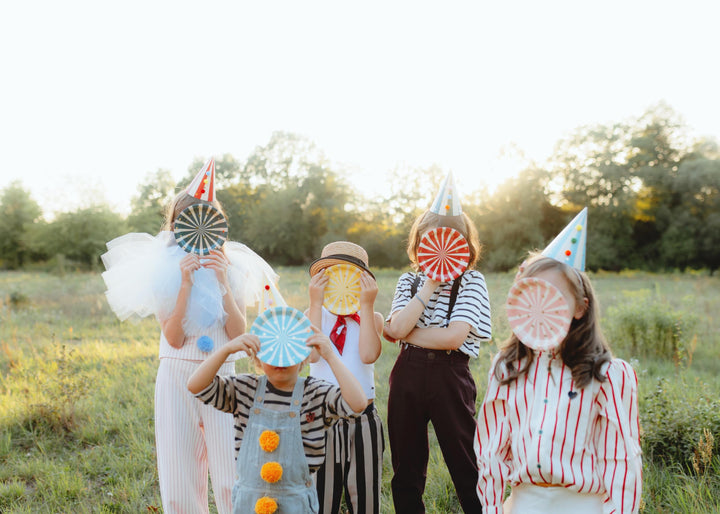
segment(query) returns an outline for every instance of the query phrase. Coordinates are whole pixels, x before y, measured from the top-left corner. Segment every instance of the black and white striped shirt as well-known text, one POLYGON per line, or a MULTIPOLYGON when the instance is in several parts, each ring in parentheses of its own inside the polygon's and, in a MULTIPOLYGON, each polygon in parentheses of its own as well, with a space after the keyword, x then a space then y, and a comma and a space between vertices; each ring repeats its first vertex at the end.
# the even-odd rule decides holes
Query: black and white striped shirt
MULTIPOLYGON (((327 382, 311 377, 306 377, 300 413, 303 444, 310 471, 314 471, 323 463, 325 456, 325 430, 340 418, 352 418, 361 415, 355 413, 342 397, 339 388, 327 382)), ((235 445, 236 457, 240 448, 260 376, 249 374, 241 374, 233 376, 216 376, 209 386, 196 395, 203 402, 225 412, 234 414, 235 432, 235 445)), ((276 389, 268 380, 264 401, 265 407, 281 411, 290 409, 292 393, 276 389)))
MULTIPOLYGON (((471 327, 469 334, 459 350, 471 357, 477 357, 479 353, 479 342, 491 339, 491 315, 489 297, 483 274, 475 270, 468 270, 462 276, 455 304, 448 323, 447 316, 453 281, 440 284, 434 292, 427 303, 427 307, 421 315, 416 326, 421 328, 432 327, 445 327, 449 322, 460 321, 468 323, 471 327)), ((405 273, 399 278, 392 304, 390 316, 405 307, 412 298, 411 289, 416 276, 414 273, 405 273)), ((425 274, 421 272, 417 291, 421 289, 426 279, 425 274)))

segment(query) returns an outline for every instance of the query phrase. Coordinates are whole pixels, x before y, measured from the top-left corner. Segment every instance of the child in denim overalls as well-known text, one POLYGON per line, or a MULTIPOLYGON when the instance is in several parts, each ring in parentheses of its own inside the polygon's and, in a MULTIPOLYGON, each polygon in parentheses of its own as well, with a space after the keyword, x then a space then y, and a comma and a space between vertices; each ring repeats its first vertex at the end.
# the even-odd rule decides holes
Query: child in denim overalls
POLYGON ((324 450, 324 431, 339 418, 347 418, 359 415, 367 405, 367 398, 357 379, 351 374, 333 351, 329 338, 313 326, 313 334, 307 339, 307 345, 317 350, 320 355, 328 361, 338 381, 339 388, 324 381, 311 378, 304 379, 298 376, 303 363, 285 367, 277 367, 261 362, 264 376, 244 374, 228 377, 216 376, 217 371, 230 353, 243 351, 252 358, 260 349, 260 340, 254 334, 245 334, 234 339, 214 353, 198 368, 188 381, 188 389, 204 402, 235 415, 238 479, 233 489, 233 513, 267 512, 298 513, 316 513, 318 509, 317 493, 310 475, 324 460, 324 450), (275 449, 264 449, 261 436, 269 433, 276 434, 280 442, 275 449), (267 463, 283 470, 279 480, 263 478, 267 463))

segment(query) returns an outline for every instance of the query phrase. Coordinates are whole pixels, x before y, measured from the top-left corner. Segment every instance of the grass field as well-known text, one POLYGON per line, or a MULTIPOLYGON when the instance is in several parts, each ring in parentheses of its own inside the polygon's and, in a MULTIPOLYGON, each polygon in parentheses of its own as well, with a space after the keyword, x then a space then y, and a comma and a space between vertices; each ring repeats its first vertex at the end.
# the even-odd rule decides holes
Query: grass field
MULTIPOLYGON (((105 303, 103 282, 98 274, 71 274, 64 276, 40 273, 0 273, 0 513, 161 512, 155 465, 152 402, 157 361, 158 327, 154 320, 120 323, 105 303)), ((697 274, 657 275, 627 272, 619 274, 597 274, 592 277, 602 305, 605 328, 614 328, 613 307, 619 312, 632 303, 650 302, 693 321, 681 336, 686 343, 670 358, 631 355, 621 340, 613 345, 617 355, 633 363, 640 379, 640 408, 645 440, 665 437, 662 431, 690 430, 697 435, 704 428, 720 435, 720 416, 713 417, 720 394, 720 278, 697 274), (677 417, 682 408, 702 409, 706 417, 677 417), (665 414, 658 415, 657 405, 670 406, 665 414), (698 420, 711 419, 706 428, 698 420)), ((720 512, 720 469, 715 442, 699 439, 683 449, 689 460, 697 451, 698 468, 665 461, 660 453, 644 460, 643 512, 720 512)), ((513 277, 510 273, 486 276, 492 303, 495 342, 481 349, 480 358, 471 363, 481 402, 490 361, 498 343, 510 334, 501 308, 513 277)), ((425 499, 428 512, 448 513, 460 510, 437 444, 433 441, 425 499)), ((303 268, 280 268, 281 288, 289 304, 302 310, 307 307, 307 274, 303 268)), ((395 346, 384 342, 382 356, 376 365, 377 401, 380 412, 385 416, 390 371, 398 351, 395 346)), ((377 274, 380 291, 375 309, 387 314, 399 271, 382 269, 377 274)), ((385 452, 383 512, 394 513, 389 492, 390 454, 385 452)), ((246 371, 244 363, 239 363, 238 371, 246 371)))

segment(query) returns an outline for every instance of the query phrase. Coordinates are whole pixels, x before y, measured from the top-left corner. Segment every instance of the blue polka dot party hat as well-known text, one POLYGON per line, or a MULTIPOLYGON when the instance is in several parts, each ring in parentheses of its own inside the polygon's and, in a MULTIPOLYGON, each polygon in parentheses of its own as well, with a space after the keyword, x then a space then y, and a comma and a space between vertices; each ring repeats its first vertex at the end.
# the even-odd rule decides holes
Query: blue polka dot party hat
POLYGON ((569 265, 580 271, 585 271, 585 261, 587 230, 587 208, 584 208, 541 253, 546 256, 569 265))

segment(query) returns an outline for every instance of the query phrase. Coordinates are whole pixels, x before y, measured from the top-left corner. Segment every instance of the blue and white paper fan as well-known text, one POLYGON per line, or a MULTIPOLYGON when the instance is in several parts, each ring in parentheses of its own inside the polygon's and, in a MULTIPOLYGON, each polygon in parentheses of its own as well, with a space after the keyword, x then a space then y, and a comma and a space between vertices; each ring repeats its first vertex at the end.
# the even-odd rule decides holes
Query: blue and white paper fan
POLYGON ((587 208, 584 208, 563 230, 542 252, 542 255, 546 256, 569 265, 580 271, 585 271, 585 261, 587 230, 587 208))
POLYGON ((174 233, 177 244, 188 253, 195 253, 201 256, 207 255, 213 250, 220 249, 227 239, 228 231, 228 224, 222 213, 211 204, 198 203, 189 206, 180 213, 174 223, 174 233))
POLYGON ((259 360, 270 365, 280 367, 292 366, 300 363, 310 355, 311 348, 306 345, 306 340, 312 333, 311 324, 308 318, 300 311, 291 307, 281 306, 267 309, 256 318, 249 332, 257 335, 261 343, 260 350, 257 355, 259 360))
POLYGON ((458 191, 451 171, 449 172, 436 197, 430 209, 431 212, 441 215, 448 216, 457 216, 462 214, 462 210, 458 191))

